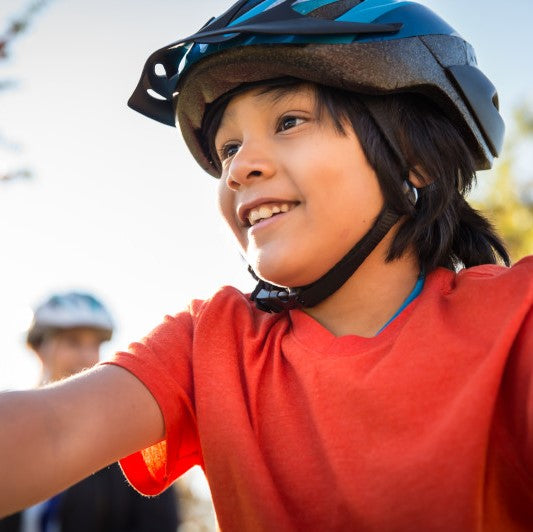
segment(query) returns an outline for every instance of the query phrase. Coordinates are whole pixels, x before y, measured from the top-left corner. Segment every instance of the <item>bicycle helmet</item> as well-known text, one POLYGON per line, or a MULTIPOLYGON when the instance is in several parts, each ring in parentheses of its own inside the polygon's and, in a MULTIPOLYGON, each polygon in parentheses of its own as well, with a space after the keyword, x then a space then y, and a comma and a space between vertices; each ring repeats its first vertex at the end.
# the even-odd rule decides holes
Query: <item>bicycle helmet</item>
MULTIPOLYGON (((403 157, 376 95, 404 92, 420 93, 433 102, 447 114, 465 140, 477 170, 489 168, 503 145, 504 125, 498 109, 498 95, 493 85, 477 66, 474 50, 451 26, 429 9, 412 1, 392 0, 239 0, 219 17, 209 20, 197 33, 157 50, 147 60, 139 82, 128 103, 130 107, 149 117, 169 125, 178 122, 186 144, 200 166, 217 178, 218 171, 201 132, 203 118, 209 105, 225 94, 245 84, 289 76, 358 93, 393 151, 403 164, 403 157)), ((368 234, 326 275, 310 286, 284 290, 261 281, 252 297, 265 296, 266 305, 256 302, 262 310, 276 311, 296 305, 313 306, 336 290, 350 276, 399 218, 399 214, 385 208, 368 234)), ((415 201, 413 189, 406 186, 408 196, 415 201)))
POLYGON ((217 172, 204 149, 199 133, 206 106, 223 94, 244 83, 285 76, 289 76, 363 93, 420 92, 450 113, 469 145, 478 170, 489 168, 502 149, 504 125, 498 110, 498 96, 495 88, 477 66, 474 49, 446 22, 426 7, 411 1, 387 0, 239 0, 220 17, 212 19, 195 34, 157 50, 148 58, 138 85, 129 101, 130 107, 164 124, 175 125, 176 116, 188 147, 200 165, 208 172, 217 176, 217 172))
POLYGON ((75 292, 66 293, 53 295, 37 306, 33 314, 33 319, 27 334, 27 343, 36 350, 42 342, 46 334, 73 328, 84 327, 101 331, 103 341, 109 340, 112 335, 114 324, 110 314, 103 304, 90 294, 75 292))

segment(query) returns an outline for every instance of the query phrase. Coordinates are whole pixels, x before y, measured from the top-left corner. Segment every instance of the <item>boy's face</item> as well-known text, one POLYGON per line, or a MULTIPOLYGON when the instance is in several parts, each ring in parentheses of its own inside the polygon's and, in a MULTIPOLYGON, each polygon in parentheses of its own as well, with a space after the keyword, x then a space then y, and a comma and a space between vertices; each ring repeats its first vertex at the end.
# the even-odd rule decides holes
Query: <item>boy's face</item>
POLYGON ((101 331, 89 328, 81 327, 57 332, 46 338, 38 349, 37 353, 43 364, 43 371, 48 381, 54 381, 62 379, 74 374, 97 363, 99 359, 100 346, 103 340, 101 331))
POLYGON ((228 103, 214 141, 223 167, 219 189, 219 203, 223 216, 236 237, 248 262, 260 277, 280 286, 301 286, 316 280, 338 262, 369 229, 383 206, 383 199, 375 172, 366 160, 360 144, 351 127, 346 125, 346 134, 339 133, 327 112, 318 113, 313 89, 303 86, 286 93, 266 92, 256 89, 238 95, 228 103))

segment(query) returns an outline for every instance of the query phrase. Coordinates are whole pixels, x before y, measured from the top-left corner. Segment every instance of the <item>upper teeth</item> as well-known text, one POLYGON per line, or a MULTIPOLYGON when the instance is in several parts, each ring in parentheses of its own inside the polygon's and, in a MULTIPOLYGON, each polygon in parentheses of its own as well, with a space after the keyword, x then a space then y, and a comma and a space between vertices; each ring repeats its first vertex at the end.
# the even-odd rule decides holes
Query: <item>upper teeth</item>
POLYGON ((254 225, 256 223, 260 220, 272 217, 275 214, 282 212, 284 213, 289 211, 289 204, 285 203, 276 204, 262 205, 258 207, 254 208, 250 210, 247 216, 250 225, 254 225))

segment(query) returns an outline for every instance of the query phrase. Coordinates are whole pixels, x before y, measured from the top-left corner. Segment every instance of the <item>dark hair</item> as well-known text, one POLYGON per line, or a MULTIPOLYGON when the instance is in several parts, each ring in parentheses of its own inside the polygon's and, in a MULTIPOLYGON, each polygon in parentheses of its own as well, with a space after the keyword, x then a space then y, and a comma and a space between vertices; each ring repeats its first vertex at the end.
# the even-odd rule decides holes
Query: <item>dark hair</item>
POLYGON ((214 143, 214 139, 226 106, 234 95, 259 85, 266 92, 287 93, 304 84, 314 88, 319 113, 326 111, 333 120, 338 131, 344 134, 346 123, 350 124, 358 137, 367 159, 376 172, 386 205, 397 212, 406 215, 388 251, 387 261, 399 258, 410 248, 416 254, 421 268, 428 272, 439 266, 454 269, 463 265, 467 267, 501 261, 509 266, 510 260, 504 244, 488 220, 468 204, 465 198, 476 178, 473 158, 464 140, 448 117, 430 100, 421 94, 405 93, 370 97, 331 87, 286 78, 254 84, 246 84, 224 95, 209 106, 205 113, 201 133, 204 149, 216 167, 221 169, 214 143), (419 199, 414 209, 403 191, 403 182, 409 169, 425 184, 418 189, 419 199), (387 118, 387 124, 378 124, 365 103, 368 98, 378 98, 387 118), (395 138, 396 149, 402 151, 399 158, 382 131, 388 127, 387 137, 395 138))

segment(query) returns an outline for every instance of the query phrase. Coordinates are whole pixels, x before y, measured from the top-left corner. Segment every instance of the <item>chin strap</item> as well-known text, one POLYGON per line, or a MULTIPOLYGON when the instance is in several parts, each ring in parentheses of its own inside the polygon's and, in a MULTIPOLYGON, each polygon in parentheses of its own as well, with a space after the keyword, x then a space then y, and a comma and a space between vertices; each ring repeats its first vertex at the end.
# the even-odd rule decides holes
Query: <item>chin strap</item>
POLYGON ((313 307, 331 295, 343 285, 374 249, 399 219, 400 215, 385 206, 378 216, 373 226, 341 260, 331 269, 316 281, 304 286, 293 288, 284 288, 266 282, 257 278, 253 271, 249 268, 250 272, 259 281, 251 296, 257 308, 265 312, 274 313, 301 307, 313 307))

